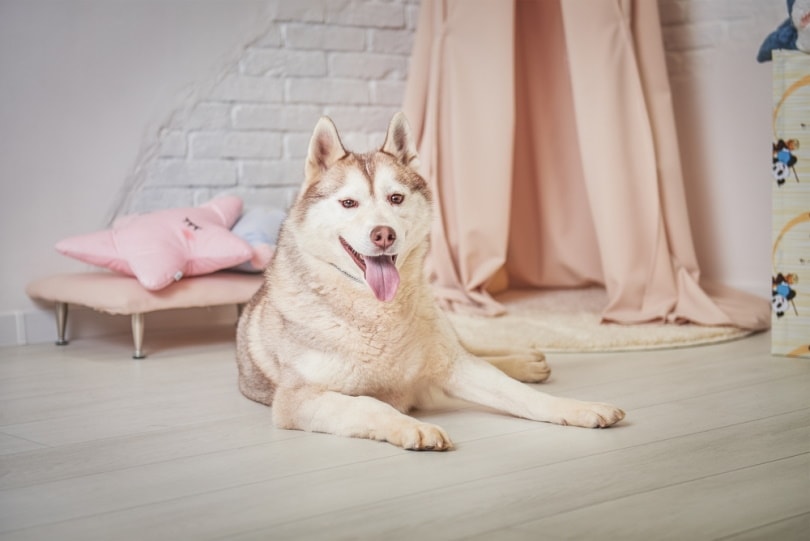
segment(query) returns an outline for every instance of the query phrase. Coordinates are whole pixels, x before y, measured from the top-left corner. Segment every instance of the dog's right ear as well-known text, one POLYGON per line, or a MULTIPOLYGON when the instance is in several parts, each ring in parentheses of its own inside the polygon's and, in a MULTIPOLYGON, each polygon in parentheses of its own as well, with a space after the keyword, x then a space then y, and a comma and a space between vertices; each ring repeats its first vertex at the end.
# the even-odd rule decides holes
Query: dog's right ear
POLYGON ((305 188, 319 177, 321 173, 347 154, 340 140, 336 127, 330 118, 322 116, 317 123, 310 141, 305 169, 305 188))

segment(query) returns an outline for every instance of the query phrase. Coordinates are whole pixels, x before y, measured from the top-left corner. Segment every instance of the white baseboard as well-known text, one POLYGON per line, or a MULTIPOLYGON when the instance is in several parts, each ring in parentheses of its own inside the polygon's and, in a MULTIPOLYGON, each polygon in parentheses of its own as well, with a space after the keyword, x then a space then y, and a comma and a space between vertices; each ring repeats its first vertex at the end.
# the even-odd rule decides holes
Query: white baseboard
POLYGON ((24 342, 24 329, 22 329, 22 314, 18 312, 13 313, 0 314, 0 346, 18 345, 24 342))
MULTIPOLYGON (((0 314, 0 346, 13 346, 54 342, 58 339, 55 311, 45 309, 33 309, 29 311, 22 311, 0 314)), ((220 325, 235 324, 237 317, 237 309, 235 305, 203 308, 168 310, 147 314, 145 318, 145 340, 148 340, 150 330, 169 330, 210 327, 220 325)), ((67 340, 107 336, 131 332, 131 316, 110 315, 79 306, 72 306, 69 310, 66 329, 67 340)))

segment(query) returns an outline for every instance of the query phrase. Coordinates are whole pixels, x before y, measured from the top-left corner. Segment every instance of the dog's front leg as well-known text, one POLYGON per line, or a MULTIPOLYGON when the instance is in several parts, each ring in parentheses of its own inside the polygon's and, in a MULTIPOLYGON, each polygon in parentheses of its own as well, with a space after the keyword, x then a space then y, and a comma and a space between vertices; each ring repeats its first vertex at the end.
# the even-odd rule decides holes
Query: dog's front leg
POLYGON ((509 377, 485 361, 476 357, 462 354, 455 362, 445 387, 447 393, 458 398, 497 409, 510 414, 528 419, 566 425, 596 428, 609 426, 623 419, 625 414, 621 409, 608 404, 596 403, 556 397, 535 390, 509 377))
POLYGON ((278 428, 294 429, 390 442, 405 449, 444 451, 453 448, 451 440, 441 427, 419 421, 402 413, 387 403, 368 396, 350 396, 331 391, 324 391, 305 387, 293 389, 278 389, 272 405, 274 423, 278 428))

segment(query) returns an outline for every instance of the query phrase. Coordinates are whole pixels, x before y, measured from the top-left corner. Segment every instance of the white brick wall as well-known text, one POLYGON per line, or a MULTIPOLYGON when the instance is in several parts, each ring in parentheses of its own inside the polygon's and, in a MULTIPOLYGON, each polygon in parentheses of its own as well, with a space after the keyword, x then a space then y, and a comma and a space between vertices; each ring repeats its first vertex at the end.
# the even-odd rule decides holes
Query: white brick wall
MULTIPOLYGON (((132 192, 117 214, 199 203, 219 191, 241 194, 248 205, 286 206, 302 180, 303 164, 310 133, 318 117, 328 113, 336 122, 348 147, 365 151, 380 144, 389 118, 401 105, 419 6, 417 0, 271 0, 268 24, 259 35, 248 37, 242 54, 225 67, 216 81, 201 82, 191 102, 165 122, 149 152, 145 152, 126 188, 132 192)), ((673 79, 688 78, 714 60, 713 50, 730 40, 749 40, 757 17, 772 17, 784 4, 778 0, 659 0, 669 73, 673 79)))
POLYGON ((757 64, 756 56, 762 41, 788 17, 785 0, 659 0, 663 32, 692 230, 702 278, 740 288, 767 298, 770 293, 770 197, 771 99, 771 64, 757 64))
POLYGON ((126 188, 131 191, 116 213, 121 214, 201 203, 217 193, 236 193, 244 198, 247 206, 264 205, 286 208, 295 194, 303 176, 303 162, 312 128, 323 113, 334 117, 348 147, 362 152, 381 145, 389 117, 401 107, 409 58, 418 11, 418 0, 275 0, 270 3, 268 25, 259 35, 245 38, 247 44, 238 58, 233 58, 214 81, 201 82, 188 102, 167 121, 143 154, 126 188))
POLYGON ((719 60, 718 52, 727 52, 735 47, 743 47, 750 51, 750 58, 755 58, 759 45, 768 33, 788 17, 784 0, 658 0, 669 74, 673 78, 689 78, 700 74, 701 69, 719 60), (763 33, 763 21, 767 30, 763 33))

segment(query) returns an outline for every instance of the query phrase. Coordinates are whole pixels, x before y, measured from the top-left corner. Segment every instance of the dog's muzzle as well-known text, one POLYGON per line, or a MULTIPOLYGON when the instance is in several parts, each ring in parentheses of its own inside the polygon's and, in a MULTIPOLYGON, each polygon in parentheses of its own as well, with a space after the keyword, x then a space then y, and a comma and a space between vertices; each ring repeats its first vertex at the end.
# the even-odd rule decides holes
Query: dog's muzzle
MULTIPOLYGON (((358 253, 344 238, 340 237, 340 243, 363 273, 366 282, 372 290, 378 300, 388 302, 395 297, 400 281, 399 273, 395 265, 397 255, 387 255, 369 256, 358 253)), ((392 245, 393 238, 387 245, 392 245)))

